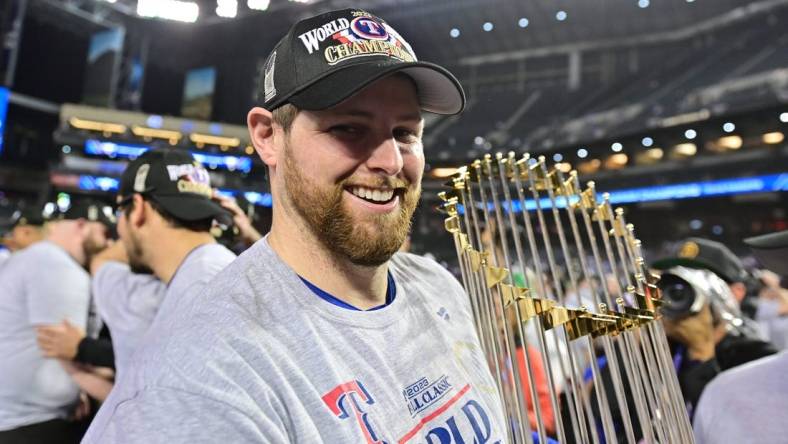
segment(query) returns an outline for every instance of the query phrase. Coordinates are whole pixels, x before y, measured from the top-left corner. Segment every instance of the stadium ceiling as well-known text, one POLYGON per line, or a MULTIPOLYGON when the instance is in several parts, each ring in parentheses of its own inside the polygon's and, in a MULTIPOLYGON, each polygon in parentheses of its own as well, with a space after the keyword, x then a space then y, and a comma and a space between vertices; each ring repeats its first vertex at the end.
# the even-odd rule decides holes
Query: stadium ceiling
MULTIPOLYGON (((267 16, 294 20, 324 10, 347 7, 360 7, 378 13, 399 28, 405 36, 416 34, 411 39, 422 41, 432 38, 444 57, 460 57, 593 40, 625 38, 687 27, 737 10, 744 13, 753 8, 768 8, 788 5, 788 0, 530 0, 318 0, 300 2, 289 0, 271 0, 267 9, 262 11, 249 9, 250 0, 191 0, 183 3, 193 3, 199 6, 199 15, 194 25, 223 23, 253 16, 263 25, 267 16), (237 3, 237 16, 233 18, 218 17, 217 2, 237 3), (486 22, 493 26, 490 31, 483 30, 486 22), (460 34, 455 38, 449 36, 453 29, 460 34)), ((97 27, 110 27, 137 19, 138 0, 29 0, 32 13, 39 17, 46 16, 62 26, 85 31, 85 21, 97 27)), ((160 4, 174 0, 152 0, 160 4)))

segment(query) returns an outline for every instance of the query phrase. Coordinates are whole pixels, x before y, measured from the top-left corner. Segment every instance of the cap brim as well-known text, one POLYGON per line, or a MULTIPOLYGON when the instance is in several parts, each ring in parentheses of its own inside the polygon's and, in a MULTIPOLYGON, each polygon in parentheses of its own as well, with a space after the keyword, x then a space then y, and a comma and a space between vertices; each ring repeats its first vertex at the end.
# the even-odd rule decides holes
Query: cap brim
POLYGON ((204 220, 210 218, 216 219, 222 223, 227 223, 231 215, 215 202, 202 196, 189 196, 184 193, 176 196, 166 196, 156 195, 155 200, 168 212, 178 219, 186 221, 191 221, 204 220))
POLYGON ((427 62, 418 62, 408 63, 401 62, 397 63, 358 63, 336 70, 297 93, 290 96, 286 101, 301 109, 312 110, 322 110, 337 105, 377 80, 400 71, 412 78, 416 85, 420 105, 423 110, 438 114, 451 115, 460 113, 465 107, 465 96, 459 81, 446 69, 438 65, 427 62))
POLYGON ((665 270, 677 266, 681 266, 689 268, 709 270, 721 277, 724 281, 731 282, 731 278, 717 268, 705 262, 684 258, 665 258, 653 262, 650 264, 653 269, 665 270))
POLYGON ((744 243, 754 249, 775 249, 788 248, 788 230, 783 230, 785 231, 776 232, 744 239, 744 243))
POLYGON ((751 247, 755 256, 763 267, 784 277, 788 275, 788 230, 748 238, 744 239, 745 244, 751 247))

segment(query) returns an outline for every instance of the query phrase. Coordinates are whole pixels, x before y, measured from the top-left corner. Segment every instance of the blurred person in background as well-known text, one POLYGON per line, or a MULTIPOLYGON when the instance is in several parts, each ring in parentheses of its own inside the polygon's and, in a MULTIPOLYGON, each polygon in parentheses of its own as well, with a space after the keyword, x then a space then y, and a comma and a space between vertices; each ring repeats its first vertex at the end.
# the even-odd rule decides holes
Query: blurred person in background
POLYGON ((683 242, 673 255, 654 262, 652 266, 663 271, 658 285, 664 298, 670 303, 662 308, 663 322, 669 341, 682 392, 691 418, 694 413, 694 409, 706 385, 722 371, 776 353, 776 348, 762 338, 756 324, 741 314, 739 304, 747 292, 743 280, 747 277, 739 259, 721 243, 691 237, 683 242))
POLYGON ((0 356, 4 356, 0 363, 0 442, 66 443, 79 441, 84 425, 71 419, 84 417, 86 399, 80 395, 80 387, 75 384, 62 364, 58 360, 44 357, 36 345, 36 327, 61 323, 64 319, 83 330, 87 328, 90 302, 90 278, 84 268, 91 256, 107 246, 106 227, 98 221, 95 212, 88 206, 73 206, 67 212, 44 224, 44 239, 14 254, 0 270, 0 356))
POLYGON ((757 307, 755 318, 766 338, 781 350, 788 349, 788 289, 782 287, 780 275, 768 269, 755 270, 755 277, 758 282, 757 297, 757 307))
MULTIPOLYGON (((707 386, 699 401, 693 425, 697 444, 713 444, 727 442, 747 442, 770 443, 785 442, 788 436, 788 422, 779 419, 788 409, 788 351, 784 351, 776 355, 757 360, 722 373, 707 386)), ((761 263, 767 268, 782 276, 788 275, 788 231, 782 231, 745 240, 761 263)))
MULTIPOLYGON (((96 311, 95 301, 91 296, 88 318, 86 330, 72 323, 66 318, 59 324, 43 325, 36 327, 38 345, 45 357, 58 359, 74 381, 92 401, 90 414, 94 413, 99 402, 106 398, 111 387, 114 374, 114 353, 109 333, 96 311)), ((89 220, 101 223, 105 234, 114 232, 115 222, 111 207, 99 202, 88 199, 76 202, 70 210, 85 214, 89 220)), ((100 252, 95 247, 91 252, 87 264, 100 252)))
POLYGON ((10 252, 19 251, 43 239, 44 235, 43 228, 44 222, 43 212, 41 208, 34 206, 17 211, 14 215, 13 221, 9 230, 4 237, 3 242, 10 252))
MULTIPOLYGON (((217 242, 210 231, 216 219, 229 224, 230 214, 215 200, 208 173, 188 152, 168 149, 148 151, 130 163, 122 175, 117 200, 118 215, 117 226, 119 241, 95 257, 89 266, 93 277, 93 292, 99 313, 110 329, 115 349, 116 370, 120 379, 133 355, 154 320, 167 304, 175 310, 183 299, 194 296, 217 273, 236 258, 235 254, 217 242)), ((233 216, 242 222, 240 209, 235 205, 233 216)), ((224 207, 233 207, 225 200, 224 207)))

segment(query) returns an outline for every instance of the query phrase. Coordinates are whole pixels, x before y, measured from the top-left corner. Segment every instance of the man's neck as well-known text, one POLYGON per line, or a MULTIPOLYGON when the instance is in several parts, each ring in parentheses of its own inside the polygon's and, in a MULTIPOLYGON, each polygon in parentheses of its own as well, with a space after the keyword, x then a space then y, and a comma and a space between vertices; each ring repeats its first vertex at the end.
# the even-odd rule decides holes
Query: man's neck
POLYGON ((78 239, 71 237, 60 236, 56 234, 50 234, 45 239, 61 248, 75 260, 80 266, 85 266, 86 262, 86 257, 83 245, 78 239))
POLYGON ((362 266, 351 263, 347 258, 339 257, 324 246, 307 227, 280 220, 275 217, 267 241, 280 258, 300 276, 329 294, 357 308, 364 310, 382 305, 386 302, 388 262, 378 266, 362 266))
POLYGON ((161 236, 157 236, 155 244, 154 250, 149 252, 150 258, 149 265, 156 277, 166 284, 169 284, 179 268, 188 255, 196 248, 203 245, 216 242, 212 235, 207 232, 197 232, 185 229, 167 229, 161 236))

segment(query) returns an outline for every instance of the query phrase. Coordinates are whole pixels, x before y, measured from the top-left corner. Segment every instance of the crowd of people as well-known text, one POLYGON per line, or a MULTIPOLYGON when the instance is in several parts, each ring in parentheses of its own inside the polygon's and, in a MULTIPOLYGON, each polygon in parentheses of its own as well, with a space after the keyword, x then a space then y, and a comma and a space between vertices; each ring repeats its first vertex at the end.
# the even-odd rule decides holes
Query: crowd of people
MULTIPOLYGON (((476 334, 468 298, 457 279, 435 262, 416 255, 397 252, 405 242, 419 198, 424 167, 422 111, 456 115, 466 100, 457 79, 442 67, 417 60, 410 46, 388 23, 362 10, 346 9, 304 19, 292 27, 265 63, 264 104, 249 111, 248 125, 254 147, 268 169, 274 204, 271 232, 261 235, 234 201, 213 191, 208 172, 183 149, 151 149, 129 163, 122 175, 113 210, 93 201, 79 201, 65 211, 45 215, 40 208, 24 208, 3 240, 11 252, 0 265, 0 442, 298 442, 302 443, 403 442, 417 436, 428 442, 504 442, 508 426, 476 334), (215 240, 215 227, 232 227, 245 251, 233 251, 215 240), (320 39, 314 30, 351 33, 355 39, 320 39), (428 388, 434 397, 415 396, 428 388)), ((663 318, 685 400, 701 442, 728 442, 733 436, 785 437, 785 424, 753 430, 757 410, 786 408, 786 354, 777 352, 788 345, 788 292, 779 284, 785 265, 779 253, 771 271, 750 272, 724 245, 702 239, 687 239, 673 256, 656 264, 667 279, 663 292, 677 295, 675 309, 663 318), (680 310, 680 294, 691 295, 692 302, 680 310)), ((537 369, 536 390, 551 435, 556 427, 548 393, 561 387, 549 387, 537 353, 521 347, 517 358, 522 374, 527 360, 537 369)), ((758 251, 786 245, 784 237, 751 242, 758 251)))

